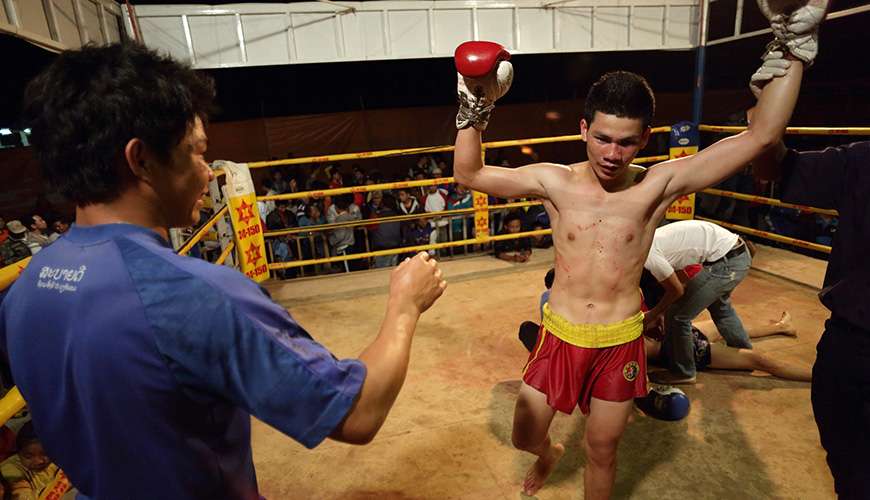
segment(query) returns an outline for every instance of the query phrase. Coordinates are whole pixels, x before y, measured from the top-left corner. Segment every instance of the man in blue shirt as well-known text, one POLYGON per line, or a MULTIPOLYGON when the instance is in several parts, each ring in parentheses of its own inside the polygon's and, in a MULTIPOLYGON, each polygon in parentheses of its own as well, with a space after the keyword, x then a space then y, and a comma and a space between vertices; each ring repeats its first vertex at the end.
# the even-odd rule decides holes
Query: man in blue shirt
POLYGON ((27 87, 25 116, 46 178, 76 205, 76 225, 32 261, 0 305, 0 343, 10 358, 14 379, 29 404, 36 430, 50 456, 67 474, 83 496, 91 498, 259 498, 250 445, 250 414, 255 416, 311 449, 327 437, 351 443, 368 443, 382 425, 404 381, 414 329, 419 316, 440 296, 446 285, 434 261, 424 254, 406 260, 391 276, 389 301, 380 334, 356 359, 339 360, 317 342, 257 285, 234 270, 176 255, 167 242, 167 228, 195 225, 212 174, 203 157, 208 143, 203 124, 215 93, 211 82, 186 67, 132 43, 64 53, 27 87))

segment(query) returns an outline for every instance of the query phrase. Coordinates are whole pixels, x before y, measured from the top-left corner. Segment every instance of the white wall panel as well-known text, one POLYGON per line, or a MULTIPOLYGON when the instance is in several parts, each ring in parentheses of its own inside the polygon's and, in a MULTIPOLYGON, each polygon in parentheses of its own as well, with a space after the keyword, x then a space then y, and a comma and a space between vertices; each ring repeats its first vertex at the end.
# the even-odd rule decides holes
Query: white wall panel
POLYGON ((630 7, 597 7, 595 12, 594 23, 594 33, 593 48, 597 50, 604 50, 623 49, 628 47, 629 33, 629 27, 627 23, 630 7))
POLYGON ((424 57, 432 55, 430 49, 427 10, 400 10, 389 12, 389 32, 391 44, 391 56, 402 58, 424 57))
POLYGON ((644 48, 661 46, 663 39, 662 33, 664 28, 664 7, 646 7, 638 6, 634 8, 631 20, 632 25, 631 34, 631 46, 644 48))
POLYGON ((288 17, 283 14, 252 14, 241 16, 242 26, 245 42, 248 64, 257 65, 283 64, 290 59, 290 52, 288 42, 288 17))
POLYGON ((238 40, 236 19, 235 15, 213 15, 211 16, 190 16, 189 21, 191 37, 196 57, 197 65, 204 65, 217 67, 242 63, 242 55, 238 40))
POLYGON ((592 46, 592 7, 569 7, 567 8, 560 8, 556 10, 558 32, 556 48, 560 50, 589 50, 592 46))
POLYGON ((435 47, 435 55, 452 55, 456 47, 461 43, 473 39, 472 13, 470 10, 450 9, 445 10, 435 10, 433 13, 433 20, 435 47))
POLYGON ((335 16, 327 13, 313 13, 309 14, 291 14, 292 27, 298 62, 316 62, 334 60, 339 58, 338 40, 335 34, 335 16))
POLYGON ((81 16, 81 21, 84 26, 88 41, 100 44, 106 43, 102 32, 101 23, 99 12, 99 6, 90 0, 79 0, 81 16))
POLYGON ((477 9, 478 29, 478 37, 482 40, 490 40, 499 43, 512 50, 517 50, 514 38, 514 9, 510 8, 505 8, 493 9, 488 8, 484 9, 477 9))
POLYGON ((197 45, 186 50, 196 52, 195 65, 201 67, 393 59, 450 56, 459 43, 471 39, 492 40, 520 53, 543 53, 585 51, 671 49, 689 49, 697 43, 698 0, 569 0, 459 0, 417 1, 377 0, 365 2, 318 2, 206 5, 139 5, 136 10, 147 41, 178 55, 185 53, 177 43, 185 43, 184 33, 166 32, 170 24, 156 19, 242 16, 247 60, 241 57, 241 52, 219 44, 215 40, 233 39, 230 25, 213 24, 211 29, 226 31, 209 39, 199 33, 208 24, 196 24, 197 45), (210 40, 207 55, 198 56, 206 40, 210 40), (155 29, 163 31, 155 36, 147 32, 155 29), (283 17, 287 32, 281 35, 283 17))
POLYGON ((71 48, 76 48, 81 47, 82 43, 74 11, 73 0, 52 0, 60 41, 71 48))
MULTIPOLYGON (((144 43, 149 47, 170 55, 175 58, 182 61, 190 61, 188 45, 185 36, 181 17, 148 17, 139 19, 139 25, 141 29, 144 43)), ((202 66, 199 62, 197 66, 202 66)))

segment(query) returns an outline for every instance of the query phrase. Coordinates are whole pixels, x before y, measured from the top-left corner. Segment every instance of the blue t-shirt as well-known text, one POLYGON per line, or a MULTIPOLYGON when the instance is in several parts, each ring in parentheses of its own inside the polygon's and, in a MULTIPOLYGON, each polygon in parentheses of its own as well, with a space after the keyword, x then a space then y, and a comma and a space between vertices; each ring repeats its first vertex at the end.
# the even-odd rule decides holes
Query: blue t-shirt
POLYGON ((122 223, 89 227, 73 226, 67 234, 37 255, 5 296, 0 307, 0 343, 11 360, 13 376, 30 408, 36 430, 46 450, 84 496, 92 498, 201 499, 259 498, 250 447, 250 414, 257 417, 311 449, 325 439, 345 417, 359 393, 367 371, 358 360, 338 360, 316 342, 263 289, 235 270, 176 255, 161 236, 146 228, 122 223))

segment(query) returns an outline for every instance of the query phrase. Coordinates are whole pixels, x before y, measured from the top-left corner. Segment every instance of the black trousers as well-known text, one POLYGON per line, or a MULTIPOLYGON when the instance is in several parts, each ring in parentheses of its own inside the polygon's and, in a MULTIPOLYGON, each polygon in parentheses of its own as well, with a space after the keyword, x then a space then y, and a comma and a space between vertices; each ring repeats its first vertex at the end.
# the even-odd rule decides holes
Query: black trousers
POLYGON ((812 405, 822 444, 827 453, 827 461, 835 481, 835 489, 841 499, 870 500, 870 329, 857 327, 835 317, 826 321, 826 328, 817 346, 817 359, 813 368, 812 393, 812 405))

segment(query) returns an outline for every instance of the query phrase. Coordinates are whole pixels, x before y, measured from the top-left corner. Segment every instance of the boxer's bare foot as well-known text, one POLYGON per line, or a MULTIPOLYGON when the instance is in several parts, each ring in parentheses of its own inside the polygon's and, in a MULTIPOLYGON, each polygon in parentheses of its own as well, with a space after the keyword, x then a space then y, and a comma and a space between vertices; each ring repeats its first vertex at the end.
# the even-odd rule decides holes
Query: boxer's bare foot
POLYGON ((523 487, 523 493, 530 496, 535 494, 544 484, 565 452, 564 446, 559 443, 551 445, 547 454, 539 457, 529 470, 525 479, 523 487))
POLYGON ((776 322, 777 327, 779 327, 783 334, 794 337, 797 337, 797 331, 792 322, 792 318, 788 311, 784 311, 780 320, 776 322))

